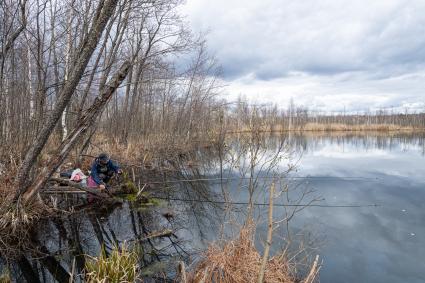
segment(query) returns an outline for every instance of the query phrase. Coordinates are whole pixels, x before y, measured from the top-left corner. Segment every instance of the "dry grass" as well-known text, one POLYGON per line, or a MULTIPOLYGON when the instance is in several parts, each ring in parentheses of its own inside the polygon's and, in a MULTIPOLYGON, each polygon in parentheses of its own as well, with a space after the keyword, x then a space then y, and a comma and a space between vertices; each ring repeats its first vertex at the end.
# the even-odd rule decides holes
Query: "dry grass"
POLYGON ((34 226, 41 218, 46 216, 46 208, 38 203, 34 202, 22 204, 21 202, 14 203, 6 201, 0 205, 0 252, 9 258, 13 258, 19 256, 24 251, 28 249, 31 242, 32 229, 34 226))
POLYGON ((164 167, 164 163, 183 162, 187 162, 192 159, 195 152, 199 149, 209 149, 213 144, 215 140, 194 140, 187 142, 183 137, 171 137, 168 135, 157 134, 148 136, 141 140, 131 140, 126 143, 122 143, 117 140, 112 140, 108 137, 101 135, 97 135, 94 139, 92 145, 89 149, 88 155, 95 156, 102 152, 107 152, 111 154, 111 157, 119 162, 124 166, 132 166, 136 168, 154 169, 161 170, 168 170, 164 167))
MULTIPOLYGON (((267 125, 262 125, 256 129, 260 132, 285 132, 289 131, 302 132, 342 132, 347 131, 362 132, 362 131, 366 132, 370 131, 381 132, 389 132, 398 131, 407 132, 420 131, 424 131, 425 129, 410 127, 412 126, 403 126, 392 124, 371 124, 351 125, 339 123, 331 123, 327 124, 321 123, 308 123, 303 126, 294 127, 290 130, 286 128, 281 124, 267 125)), ((243 133, 253 131, 248 127, 242 127, 238 129, 228 129, 228 133, 243 133)))
MULTIPOLYGON (((262 257, 254 246, 253 236, 254 232, 254 227, 242 228, 239 235, 236 239, 226 242, 222 245, 211 245, 200 262, 189 276, 189 281, 194 283, 203 282, 240 283, 251 282, 257 282, 261 264, 262 257)), ((276 282, 291 283, 299 282, 308 283, 314 282, 317 278, 318 272, 320 268, 316 260, 307 276, 303 280, 297 277, 295 263, 289 262, 285 255, 277 255, 267 260, 264 277, 264 282, 272 283, 276 282)))
POLYGON ((142 282, 141 278, 138 275, 139 268, 138 263, 138 253, 133 249, 129 249, 127 245, 123 244, 119 249, 116 245, 108 258, 103 249, 101 253, 97 258, 87 256, 88 258, 86 265, 86 282, 95 283, 107 283, 111 282, 117 283, 132 282, 142 282))
POLYGON ((359 125, 351 125, 336 123, 325 124, 315 123, 308 123, 300 130, 305 131, 406 131, 410 130, 412 131, 415 129, 412 127, 403 127, 398 125, 392 124, 375 124, 365 125, 367 124, 359 125))
POLYGON ((7 158, 2 157, 4 158, 0 158, 0 206, 5 203, 6 203, 6 198, 12 194, 10 193, 14 193, 14 178, 16 175, 18 168, 17 161, 16 161, 11 158, 9 159, 11 160, 3 161, 7 158))
POLYGON ((7 270, 3 272, 4 273, 0 275, 0 283, 10 283, 12 282, 10 276, 9 272, 7 270))
POLYGON ((19 256, 21 252, 27 249, 30 242, 31 230, 33 224, 37 222, 43 214, 45 216, 45 207, 35 202, 29 203, 13 202, 13 197, 15 192, 14 181, 18 166, 11 158, 8 162, 3 164, 5 169, 0 176, 0 253, 9 258, 13 258, 19 256))
POLYGON ((13 199, 15 191, 14 182, 18 166, 13 162, 9 162, 7 165, 7 170, 0 177, 0 253, 1 253, 9 258, 20 256, 21 253, 29 248, 33 225, 38 222, 41 218, 49 215, 49 211, 48 208, 38 201, 28 202, 24 203, 20 201, 14 202, 13 199))

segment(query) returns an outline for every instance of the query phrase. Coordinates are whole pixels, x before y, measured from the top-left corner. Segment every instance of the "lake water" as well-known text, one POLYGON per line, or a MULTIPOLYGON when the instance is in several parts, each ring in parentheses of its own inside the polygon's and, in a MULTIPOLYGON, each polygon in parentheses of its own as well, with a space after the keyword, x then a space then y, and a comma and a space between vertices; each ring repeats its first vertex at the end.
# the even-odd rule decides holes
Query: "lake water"
POLYGON ((323 242, 318 252, 322 256, 323 264, 320 277, 322 282, 425 282, 425 165, 423 136, 413 136, 407 137, 402 135, 397 137, 380 137, 376 136, 335 138, 308 138, 307 146, 299 165, 299 174, 313 176, 331 176, 336 178, 320 178, 308 180, 310 184, 325 200, 325 204, 377 204, 379 207, 349 208, 307 208, 297 215, 294 225, 298 227, 302 225, 315 224, 312 232, 323 236, 323 242), (362 177, 355 180, 349 177, 362 177))
MULTIPOLYGON (((302 242, 305 253, 298 255, 300 261, 307 255, 313 258, 317 253, 323 262, 320 277, 320 282, 425 282, 425 138, 424 134, 368 135, 335 135, 279 136, 261 137, 257 143, 243 137, 232 139, 220 152, 198 153, 203 159, 196 164, 172 164, 177 170, 154 176, 140 176, 141 182, 158 182, 150 187, 156 196, 162 199, 161 205, 154 208, 128 203, 115 208, 88 210, 79 206, 81 213, 44 222, 34 233, 34 248, 39 254, 32 252, 19 259, 0 259, 0 271, 7 266, 15 282, 51 282, 64 280, 75 257, 77 273, 85 262, 81 254, 98 254, 101 242, 108 249, 116 242, 141 242, 145 251, 140 261, 147 276, 157 275, 163 272, 172 278, 176 260, 181 259, 190 262, 197 259, 200 253, 211 241, 237 233, 237 226, 246 219, 250 187, 254 204, 253 216, 257 222, 257 245, 261 251, 266 225, 268 190, 274 177, 278 191, 287 185, 289 189, 276 196, 273 217, 275 221, 283 220, 295 210, 299 210, 289 222, 282 221, 273 234, 272 253, 276 253, 290 243, 290 251, 295 252, 302 242), (145 236, 165 228, 175 230, 174 236, 147 240, 145 236)), ((80 205, 84 201, 75 196, 62 201, 69 205, 80 205)))
MULTIPOLYGON (((309 192, 300 203, 307 204, 314 199, 312 206, 297 212, 288 225, 294 251, 301 241, 310 257, 318 253, 323 261, 320 277, 320 282, 425 282, 425 150, 424 135, 375 135, 334 135, 287 136, 266 138, 260 151, 254 176, 260 176, 254 194, 254 201, 259 204, 267 203, 270 177, 287 170, 288 163, 297 165, 285 177, 282 182, 289 184, 289 198, 285 193, 275 199, 275 204, 295 204, 304 192, 309 192), (265 174, 270 165, 262 166, 275 155, 281 140, 285 140, 284 149, 280 160, 265 174), (360 207, 334 207, 332 206, 354 206, 360 207)), ((210 183, 210 190, 220 195, 222 184, 230 201, 236 203, 225 217, 211 208, 205 210, 209 215, 207 223, 198 217, 190 216, 186 218, 189 233, 183 235, 192 241, 191 246, 201 250, 212 240, 216 239, 225 222, 242 223, 246 214, 246 205, 240 204, 249 201, 248 186, 250 148, 240 149, 238 144, 230 151, 233 158, 244 156, 234 167, 224 165, 223 182, 210 183)), ((257 205, 254 216, 258 223, 257 232, 257 245, 261 248, 266 232, 267 206, 257 205)), ((288 230, 282 225, 275 230, 272 250, 276 253, 288 243, 288 230)), ((276 206, 274 210, 274 219, 278 221, 283 219, 295 209, 276 206)), ((172 206, 181 215, 188 215, 187 202, 172 206)), ((193 192, 182 197, 188 199, 203 199, 203 197, 194 197, 193 192)), ((216 172, 209 178, 217 178, 221 175, 216 172)))
MULTIPOLYGON (((320 282, 425 282, 425 148, 423 135, 400 135, 386 136, 372 135, 295 136, 283 137, 289 145, 290 158, 281 160, 274 170, 278 172, 286 171, 288 162, 296 162, 296 170, 291 171, 285 179, 289 184, 289 190, 296 190, 291 194, 292 202, 281 196, 275 199, 275 203, 295 203, 302 190, 310 192, 301 203, 308 203, 315 198, 321 200, 306 208, 296 214, 289 224, 294 244, 303 240, 310 255, 320 254, 323 264, 320 275, 320 282), (328 207, 327 206, 359 205, 365 207, 328 207)), ((241 187, 240 180, 227 181, 226 189, 230 191, 232 202, 246 202, 249 198, 246 189, 234 189, 241 187)), ((255 216, 259 222, 257 232, 259 249, 265 236, 267 207, 256 205, 255 216)), ((259 203, 267 203, 269 182, 259 180, 255 201, 259 203)), ((273 247, 275 252, 288 240, 287 230, 278 228, 274 233, 273 247)), ((271 150, 263 154, 269 157, 272 156, 281 137, 272 137, 268 146, 271 150)), ((275 207, 274 220, 284 219, 286 215, 283 207, 275 207)), ((217 235, 218 225, 208 232, 217 235)), ((227 176, 241 176, 233 170, 227 176)), ((199 243, 200 247, 212 239, 207 236, 207 240, 199 243)), ((215 191, 220 192, 216 184, 215 191)))

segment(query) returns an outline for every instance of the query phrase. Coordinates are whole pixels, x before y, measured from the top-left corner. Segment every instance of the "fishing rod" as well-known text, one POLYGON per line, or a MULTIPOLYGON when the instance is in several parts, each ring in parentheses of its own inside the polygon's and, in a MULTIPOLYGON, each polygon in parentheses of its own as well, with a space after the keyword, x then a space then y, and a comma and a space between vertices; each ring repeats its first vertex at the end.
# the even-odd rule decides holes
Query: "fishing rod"
POLYGON ((327 176, 288 176, 290 177, 284 176, 277 177, 271 176, 258 176, 256 177, 227 177, 205 178, 188 179, 176 180, 170 180, 158 181, 146 182, 146 184, 154 184, 175 183, 186 182, 209 181, 232 180, 238 180, 261 179, 327 179, 346 180, 350 181, 357 180, 379 180, 378 176, 373 178, 367 177, 361 177, 349 176, 345 177, 327 176))
MULTIPOLYGON (((214 181, 233 180, 266 179, 287 179, 291 180, 298 179, 306 179, 304 180, 313 179, 319 179, 323 180, 328 179, 340 180, 353 181, 379 180, 381 178, 375 177, 349 176, 340 177, 334 176, 278 176, 280 177, 272 176, 258 176, 254 177, 227 177, 205 178, 188 179, 176 180, 169 180, 157 181, 145 182, 142 184, 157 184, 176 183, 187 182, 210 181, 214 181)), ((80 156, 96 157, 95 156, 84 154, 80 156)), ((131 165, 134 166, 136 165, 131 165)))
MULTIPOLYGON (((375 207, 379 207, 379 204, 358 204, 338 205, 316 204, 288 204, 274 203, 273 206, 282 207, 311 207, 334 208, 354 208, 375 207)), ((169 200, 187 202, 211 203, 216 204, 220 204, 243 205, 249 205, 249 202, 240 202, 220 201, 204 200, 196 199, 174 198, 161 197, 155 196, 151 196, 154 198, 164 200, 169 200)), ((255 202, 251 205, 260 206, 269 206, 269 203, 261 203, 255 202)))
MULTIPOLYGON (((255 177, 227 177, 205 178, 192 179, 178 180, 173 180, 153 182, 149 182, 149 184, 156 183, 166 183, 183 182, 202 181, 225 180, 229 180, 254 179, 285 179, 283 178, 290 179, 328 179, 351 180, 378 180, 381 178, 375 177, 349 176, 338 177, 336 176, 281 176, 277 177, 271 176, 259 176, 255 177)), ((120 161, 120 163, 130 166, 141 167, 141 165, 129 164, 124 163, 126 162, 120 161)), ((81 156, 96 158, 96 156, 85 154, 81 154, 81 156)))

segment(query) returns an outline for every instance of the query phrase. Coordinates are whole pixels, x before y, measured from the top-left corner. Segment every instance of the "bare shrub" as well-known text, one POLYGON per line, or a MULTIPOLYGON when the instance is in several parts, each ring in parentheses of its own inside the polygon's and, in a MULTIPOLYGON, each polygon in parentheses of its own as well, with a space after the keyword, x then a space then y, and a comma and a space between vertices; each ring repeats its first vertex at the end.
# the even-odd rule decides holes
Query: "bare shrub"
MULTIPOLYGON (((260 271, 262 257, 254 245, 254 241, 255 229, 254 225, 251 224, 242 228, 237 238, 229 241, 225 241, 222 245, 212 244, 205 253, 201 261, 197 264, 192 273, 189 274, 189 282, 217 282, 230 283, 257 282, 258 275, 260 271)), ((285 254, 278 254, 268 259, 266 265, 264 277, 264 282, 276 282, 293 283, 297 282, 310 283, 316 280, 320 267, 316 260, 312 265, 310 271, 306 277, 302 279, 298 278, 296 264, 288 259, 285 254)))

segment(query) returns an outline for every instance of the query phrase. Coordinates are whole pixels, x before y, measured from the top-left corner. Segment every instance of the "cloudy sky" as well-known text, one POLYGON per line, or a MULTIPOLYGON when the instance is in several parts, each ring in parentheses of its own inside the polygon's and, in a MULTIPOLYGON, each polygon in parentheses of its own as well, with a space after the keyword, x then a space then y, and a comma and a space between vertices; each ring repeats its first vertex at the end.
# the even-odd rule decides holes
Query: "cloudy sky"
POLYGON ((360 110, 375 109, 379 107, 407 107, 420 110, 425 108, 425 1, 419 0, 277 0, 188 0, 183 10, 196 33, 208 31, 207 38, 209 52, 216 56, 222 68, 222 80, 226 86, 224 91, 231 100, 241 94, 254 102, 262 103, 275 102, 285 107, 292 97, 297 104, 320 110, 360 110))

